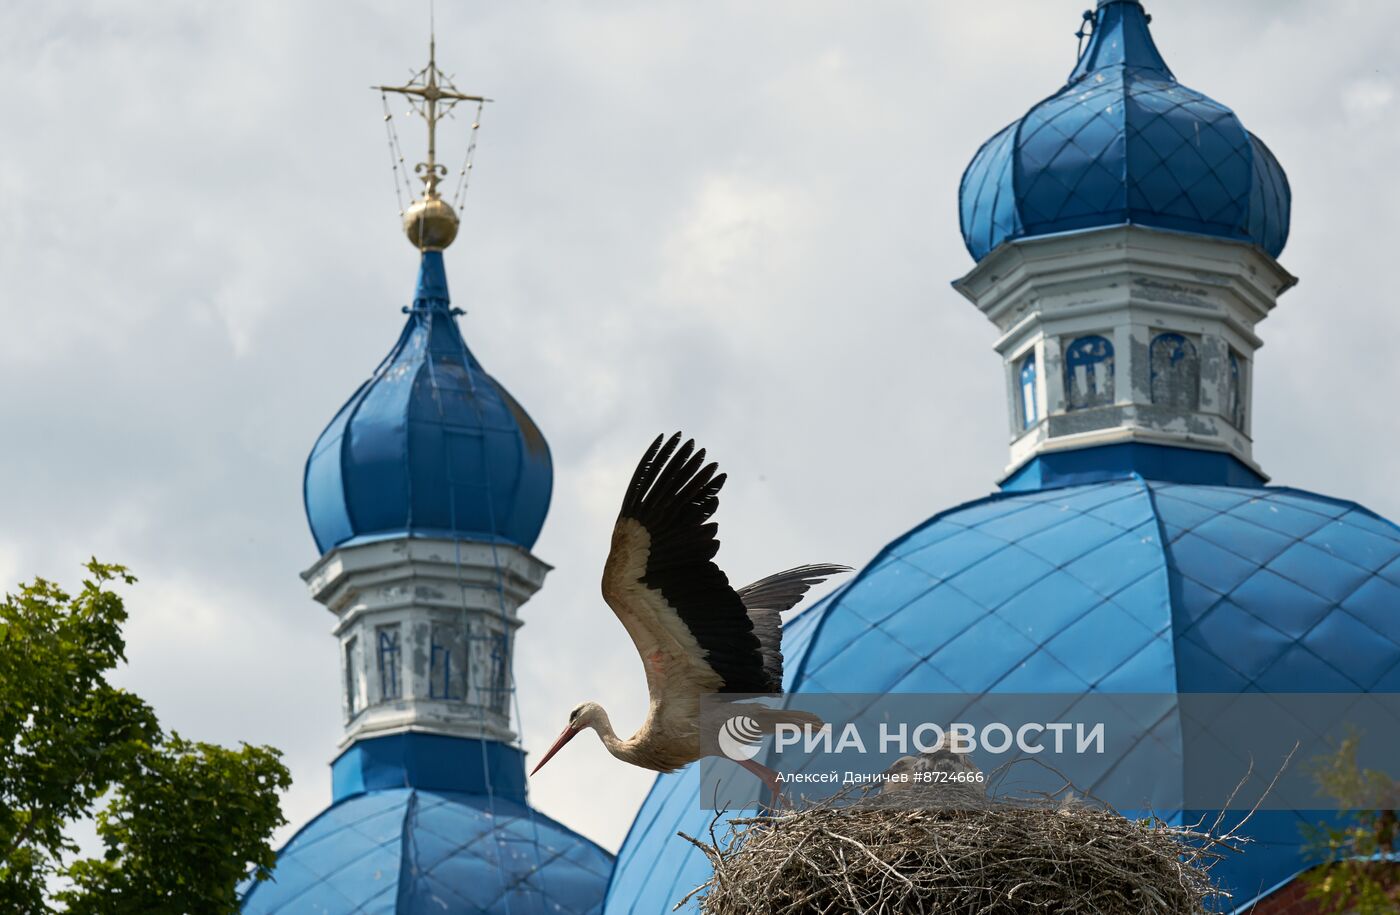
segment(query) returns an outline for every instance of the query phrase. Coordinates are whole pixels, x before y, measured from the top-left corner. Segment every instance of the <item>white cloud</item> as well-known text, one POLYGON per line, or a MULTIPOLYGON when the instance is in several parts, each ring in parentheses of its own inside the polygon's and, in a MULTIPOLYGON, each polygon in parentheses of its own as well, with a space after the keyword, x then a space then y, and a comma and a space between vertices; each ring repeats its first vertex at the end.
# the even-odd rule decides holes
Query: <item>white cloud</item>
POLYGON ((1355 117, 1371 119, 1381 116, 1385 110, 1389 108, 1395 97, 1395 88, 1391 81, 1378 78, 1364 78, 1353 81, 1342 88, 1342 104, 1349 114, 1355 117))

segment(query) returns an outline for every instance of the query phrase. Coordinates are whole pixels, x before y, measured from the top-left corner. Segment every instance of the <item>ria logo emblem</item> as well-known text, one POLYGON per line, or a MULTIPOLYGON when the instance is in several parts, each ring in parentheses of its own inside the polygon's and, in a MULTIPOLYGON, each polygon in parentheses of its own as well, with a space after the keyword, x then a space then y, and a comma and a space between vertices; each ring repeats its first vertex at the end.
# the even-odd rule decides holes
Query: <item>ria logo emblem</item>
POLYGON ((754 718, 740 715, 729 718, 720 729, 717 738, 720 749, 726 757, 736 762, 752 760, 758 755, 764 735, 762 727, 754 718))

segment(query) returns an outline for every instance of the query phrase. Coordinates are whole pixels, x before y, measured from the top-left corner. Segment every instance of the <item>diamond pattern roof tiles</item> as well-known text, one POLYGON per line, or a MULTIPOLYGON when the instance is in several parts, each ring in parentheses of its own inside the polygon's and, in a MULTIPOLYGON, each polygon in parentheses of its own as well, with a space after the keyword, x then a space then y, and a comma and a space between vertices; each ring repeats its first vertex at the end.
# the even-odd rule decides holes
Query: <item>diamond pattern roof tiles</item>
POLYGON ((245 915, 291 915, 296 912, 347 915, 362 913, 458 915, 499 912, 514 915, 584 915, 599 912, 613 861, 605 851, 540 813, 502 798, 402 788, 362 793, 335 804, 303 828, 279 853, 273 880, 250 887, 241 908, 245 915))
POLYGON ((1101 5, 1091 40, 1068 84, 983 145, 963 176, 960 193, 961 225, 968 250, 978 261, 1006 240, 1130 223, 1247 241, 1278 257, 1288 240, 1291 196, 1284 171, 1267 147, 1246 130, 1230 109, 1178 83, 1154 46, 1143 10, 1133 2, 1101 5))
MULTIPOLYGON (((1400 528, 1353 503, 1281 487, 1189 485, 1134 479, 997 495, 944 512, 891 543, 851 582, 792 622, 785 642, 790 690, 827 692, 1150 692, 1323 692, 1400 691, 1400 528)), ((662 912, 707 878, 707 863, 676 831, 699 834, 710 822, 697 803, 697 776, 690 770, 659 778, 623 847, 605 908, 606 914, 662 912)), ((1261 849, 1223 864, 1221 874, 1247 898, 1258 885, 1271 886, 1301 867, 1300 815, 1285 811, 1259 816, 1261 849)))

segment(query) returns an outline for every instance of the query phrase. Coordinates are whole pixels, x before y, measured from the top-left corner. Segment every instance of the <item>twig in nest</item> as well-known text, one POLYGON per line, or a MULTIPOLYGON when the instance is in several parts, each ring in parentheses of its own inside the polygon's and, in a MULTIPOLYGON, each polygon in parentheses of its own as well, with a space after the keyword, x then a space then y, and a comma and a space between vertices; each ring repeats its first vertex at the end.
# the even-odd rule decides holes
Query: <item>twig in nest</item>
POLYGON ((903 809, 875 804, 841 805, 838 798, 802 811, 733 819, 722 841, 716 841, 712 822, 710 844, 688 837, 715 865, 712 879, 686 897, 682 905, 698 894, 705 915, 803 915, 828 912, 895 913, 965 912, 992 915, 1095 913, 1099 915, 1178 915, 1205 911, 1225 896, 1209 878, 1209 867, 1242 841, 1236 836, 1219 837, 1198 828, 1169 826, 1157 820, 1134 821, 1086 802, 1065 803, 1047 798, 970 804, 957 807, 903 809))

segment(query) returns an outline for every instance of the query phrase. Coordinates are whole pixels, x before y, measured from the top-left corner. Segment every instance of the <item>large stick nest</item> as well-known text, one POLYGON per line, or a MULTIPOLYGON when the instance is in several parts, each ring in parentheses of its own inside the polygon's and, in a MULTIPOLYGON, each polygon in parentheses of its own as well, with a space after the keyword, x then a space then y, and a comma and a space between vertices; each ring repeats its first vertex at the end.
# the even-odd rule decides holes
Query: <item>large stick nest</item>
POLYGON ((1174 827, 1155 820, 1134 821, 1092 804, 1038 799, 996 802, 967 796, 955 806, 908 808, 878 797, 855 804, 832 802, 799 811, 729 820, 727 833, 704 842, 686 836, 706 853, 715 869, 711 881, 698 889, 701 911, 707 915, 791 915, 814 913, 956 913, 960 915, 1024 915, 1029 912, 1084 915, 1178 915, 1211 911, 1224 895, 1209 878, 1209 867, 1239 842, 1233 836, 1215 837, 1209 829, 1174 827))

